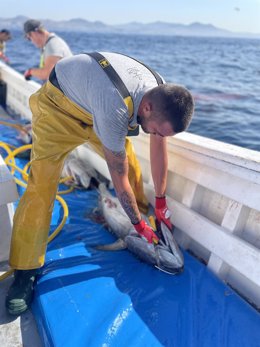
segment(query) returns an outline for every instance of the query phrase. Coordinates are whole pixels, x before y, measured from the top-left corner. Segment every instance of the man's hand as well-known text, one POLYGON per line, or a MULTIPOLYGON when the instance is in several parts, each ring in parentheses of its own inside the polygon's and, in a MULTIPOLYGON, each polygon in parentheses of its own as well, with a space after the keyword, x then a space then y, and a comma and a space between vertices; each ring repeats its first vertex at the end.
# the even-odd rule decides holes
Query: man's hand
POLYGON ((10 61, 8 57, 4 56, 3 59, 4 60, 6 64, 10 64, 10 61))
POLYGON ((32 72, 31 70, 33 69, 29 69, 25 71, 24 76, 26 80, 30 80, 32 75, 31 71, 32 72))
POLYGON ((0 52, 0 59, 1 59, 7 64, 11 63, 10 62, 9 58, 2 53, 4 52, 0 52))
POLYGON ((152 228, 146 224, 144 220, 141 220, 138 224, 134 224, 134 227, 136 231, 137 231, 139 235, 145 238, 148 242, 149 243, 153 243, 157 244, 159 242, 159 238, 157 236, 154 232, 152 228))
POLYGON ((155 206, 155 215, 159 223, 164 222, 164 224, 169 228, 167 229, 172 230, 173 226, 170 220, 171 213, 168 208, 166 202, 166 198, 164 197, 156 197, 155 206))

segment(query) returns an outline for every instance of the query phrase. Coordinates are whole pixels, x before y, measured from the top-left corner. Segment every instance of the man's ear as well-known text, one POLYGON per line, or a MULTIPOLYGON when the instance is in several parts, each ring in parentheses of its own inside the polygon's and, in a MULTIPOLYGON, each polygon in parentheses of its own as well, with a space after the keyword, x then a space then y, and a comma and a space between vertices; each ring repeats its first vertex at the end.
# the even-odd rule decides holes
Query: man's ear
POLYGON ((144 110, 147 112, 151 112, 152 110, 152 103, 148 101, 146 101, 144 105, 144 110))

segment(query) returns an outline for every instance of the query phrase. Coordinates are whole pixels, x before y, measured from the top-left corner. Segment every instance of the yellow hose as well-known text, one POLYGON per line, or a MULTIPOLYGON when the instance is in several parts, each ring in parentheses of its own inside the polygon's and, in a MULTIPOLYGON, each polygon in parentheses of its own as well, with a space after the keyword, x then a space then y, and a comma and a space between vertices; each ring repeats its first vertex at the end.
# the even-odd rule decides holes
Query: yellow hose
POLYGON ((73 177, 71 176, 66 176, 68 177, 61 178, 59 182, 59 183, 63 183, 69 180, 73 179, 73 177))
POLYGON ((72 186, 66 190, 60 191, 57 192, 58 195, 64 195, 69 193, 73 191, 74 189, 74 187, 72 186))
POLYGON ((32 148, 32 144, 26 144, 28 145, 24 145, 18 148, 17 148, 10 153, 5 159, 6 163, 7 162, 9 161, 11 157, 15 157, 17 154, 25 151, 32 148))
MULTIPOLYGON (((12 152, 8 145, 3 142, 0 142, 0 147, 4 149, 8 154, 9 157, 12 153, 12 152)), ((15 165, 15 160, 13 156, 11 159, 13 165, 15 165)), ((13 170, 12 168, 11 173, 14 174, 14 169, 13 170)))
POLYGON ((63 208, 63 218, 61 222, 57 228, 55 230, 48 238, 48 243, 52 241, 58 234, 61 230, 66 222, 66 221, 68 217, 69 212, 68 207, 64 199, 58 195, 56 195, 56 198, 60 203, 63 208))
POLYGON ((20 169, 18 166, 14 165, 11 163, 7 163, 5 164, 13 168, 17 171, 21 173, 23 177, 24 180, 27 181, 28 181, 28 174, 23 170, 25 169, 20 169))
MULTIPOLYGON (((5 163, 9 166, 11 166, 13 171, 15 170, 19 171, 22 175, 24 180, 28 181, 28 176, 27 171, 29 164, 25 165, 24 169, 20 169, 20 168, 16 166, 14 157, 19 153, 29 149, 33 146, 31 145, 25 145, 18 148, 13 151, 10 150, 9 145, 3 142, 0 142, 0 147, 4 148, 8 154, 8 155, 5 159, 5 163)), ((61 205, 63 209, 63 217, 61 222, 57 228, 55 230, 48 238, 48 243, 52 241, 59 233, 62 229, 65 224, 68 217, 69 212, 68 207, 64 199, 57 194, 65 194, 70 192, 73 190, 73 186, 69 189, 64 191, 61 191, 57 193, 56 198, 59 202, 61 205)), ((15 270, 11 269, 1 275, 0 277, 0 281, 4 280, 5 279, 11 275, 14 271, 15 270)), ((28 187, 26 183, 14 177, 15 182, 19 185, 25 188, 28 187)), ((71 178, 72 177, 66 177, 61 181, 65 181, 71 178)))
POLYGON ((25 181, 26 179, 26 175, 28 179, 28 171, 31 164, 31 161, 30 161, 24 166, 23 171, 24 171, 23 178, 25 181))

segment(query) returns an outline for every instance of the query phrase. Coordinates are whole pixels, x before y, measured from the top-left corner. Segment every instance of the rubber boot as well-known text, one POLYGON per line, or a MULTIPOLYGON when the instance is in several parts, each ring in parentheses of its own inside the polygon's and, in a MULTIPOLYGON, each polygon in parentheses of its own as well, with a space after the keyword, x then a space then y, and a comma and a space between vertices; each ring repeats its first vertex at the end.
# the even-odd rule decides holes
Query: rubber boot
POLYGON ((24 312, 29 308, 33 298, 33 291, 35 279, 36 279, 37 269, 31 270, 15 270, 14 275, 14 282, 10 287, 6 297, 6 301, 5 304, 8 311, 11 315, 19 315, 24 312))

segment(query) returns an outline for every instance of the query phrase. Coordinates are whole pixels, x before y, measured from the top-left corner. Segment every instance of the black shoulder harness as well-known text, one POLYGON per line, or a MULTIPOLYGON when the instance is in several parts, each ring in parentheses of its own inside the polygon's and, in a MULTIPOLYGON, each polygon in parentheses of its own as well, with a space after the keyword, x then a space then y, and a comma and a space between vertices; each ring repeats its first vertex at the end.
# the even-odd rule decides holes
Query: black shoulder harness
MULTIPOLYGON (((133 116, 134 112, 133 100, 127 88, 122 80, 118 74, 108 60, 101 54, 97 52, 92 52, 90 53, 85 53, 93 58, 99 65, 107 75, 115 86, 124 100, 129 112, 129 117, 130 121, 133 116)), ((143 63, 136 59, 120 53, 120 54, 128 57, 136 61, 146 67, 154 76, 158 84, 163 84, 162 78, 154 71, 149 67, 143 63)), ((138 126, 128 128, 128 132, 127 136, 137 136, 139 133, 139 126, 138 126)))

